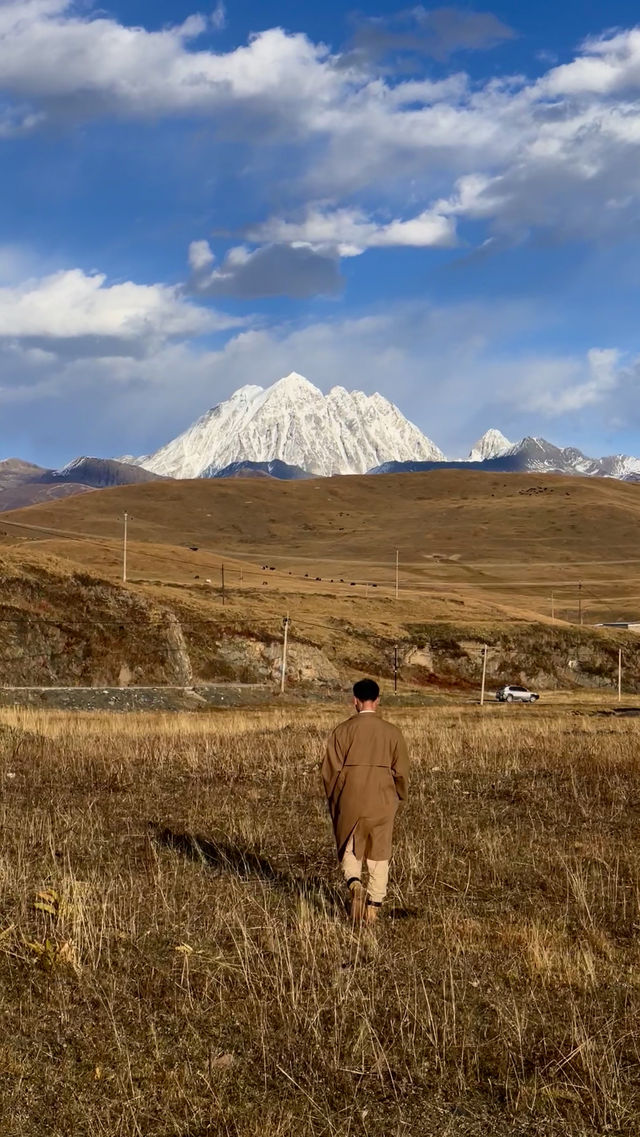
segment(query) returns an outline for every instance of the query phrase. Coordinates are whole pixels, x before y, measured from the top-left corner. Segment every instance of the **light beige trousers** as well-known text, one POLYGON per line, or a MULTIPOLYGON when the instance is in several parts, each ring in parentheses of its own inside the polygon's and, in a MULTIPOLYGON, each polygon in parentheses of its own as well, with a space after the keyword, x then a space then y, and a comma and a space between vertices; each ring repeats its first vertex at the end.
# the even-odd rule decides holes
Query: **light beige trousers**
MULTIPOLYGON (((389 873, 389 860, 379 861, 367 859, 368 876, 367 893, 371 900, 377 904, 383 902, 386 896, 389 873)), ((346 881, 356 878, 361 879, 363 860, 358 860, 355 855, 355 839, 353 835, 347 844, 341 863, 341 867, 346 881)))

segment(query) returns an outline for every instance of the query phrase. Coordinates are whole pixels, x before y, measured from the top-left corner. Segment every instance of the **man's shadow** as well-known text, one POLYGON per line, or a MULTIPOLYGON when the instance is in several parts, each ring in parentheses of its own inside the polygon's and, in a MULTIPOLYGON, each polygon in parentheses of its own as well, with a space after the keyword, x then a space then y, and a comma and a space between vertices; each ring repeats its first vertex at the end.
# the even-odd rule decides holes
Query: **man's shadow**
POLYGON ((156 842, 178 852, 190 860, 206 865, 215 871, 229 873, 244 881, 257 880, 265 883, 281 892, 310 902, 319 910, 333 914, 336 910, 345 911, 346 904, 341 892, 321 877, 296 874, 277 868, 262 854, 225 840, 217 840, 186 832, 180 832, 150 821, 149 827, 156 842))

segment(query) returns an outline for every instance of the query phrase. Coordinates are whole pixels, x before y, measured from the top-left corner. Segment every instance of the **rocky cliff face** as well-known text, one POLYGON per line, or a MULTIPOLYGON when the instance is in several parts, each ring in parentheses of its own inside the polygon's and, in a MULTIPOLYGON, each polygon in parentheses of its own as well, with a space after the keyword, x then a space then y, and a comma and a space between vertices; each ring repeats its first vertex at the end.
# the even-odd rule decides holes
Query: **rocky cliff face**
POLYGON ((173 613, 125 589, 85 574, 71 571, 63 562, 14 559, 4 553, 0 559, 0 684, 11 686, 105 686, 122 684, 185 684, 191 681, 190 663, 180 623, 173 613))

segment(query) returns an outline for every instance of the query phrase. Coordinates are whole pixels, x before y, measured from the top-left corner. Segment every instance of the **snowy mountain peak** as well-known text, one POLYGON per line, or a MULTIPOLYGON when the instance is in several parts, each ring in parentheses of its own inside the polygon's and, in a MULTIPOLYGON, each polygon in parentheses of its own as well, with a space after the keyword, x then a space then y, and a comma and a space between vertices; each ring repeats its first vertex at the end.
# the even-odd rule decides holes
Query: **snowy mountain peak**
POLYGON ((388 460, 444 460, 442 452, 390 402, 379 395, 368 396, 360 390, 351 392, 340 386, 333 387, 327 396, 302 375, 293 372, 266 388, 250 385, 239 389, 227 400, 215 406, 180 436, 143 461, 144 467, 157 474, 179 478, 210 476, 234 463, 280 461, 318 475, 362 473, 388 460))
POLYGON ((481 438, 476 441, 469 454, 468 460, 474 462, 492 458, 499 457, 506 453, 511 449, 513 444, 497 429, 491 428, 484 433, 481 438))
POLYGON ((321 390, 299 373, 293 371, 286 376, 275 382, 268 390, 270 395, 284 393, 294 395, 311 395, 322 396, 321 390))

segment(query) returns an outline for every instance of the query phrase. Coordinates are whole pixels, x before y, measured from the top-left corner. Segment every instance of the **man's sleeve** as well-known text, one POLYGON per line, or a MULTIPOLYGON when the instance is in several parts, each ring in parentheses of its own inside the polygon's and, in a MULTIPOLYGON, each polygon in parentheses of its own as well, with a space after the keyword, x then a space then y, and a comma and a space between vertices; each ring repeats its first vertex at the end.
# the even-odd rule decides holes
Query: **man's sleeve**
POLYGON ((321 770, 326 795, 328 800, 330 801, 338 778, 344 763, 344 757, 338 741, 336 730, 329 737, 321 770))
POLYGON ((398 731, 392 762, 392 770, 395 781, 395 787, 400 802, 406 801, 408 791, 409 775, 409 758, 406 743, 402 734, 398 731))

